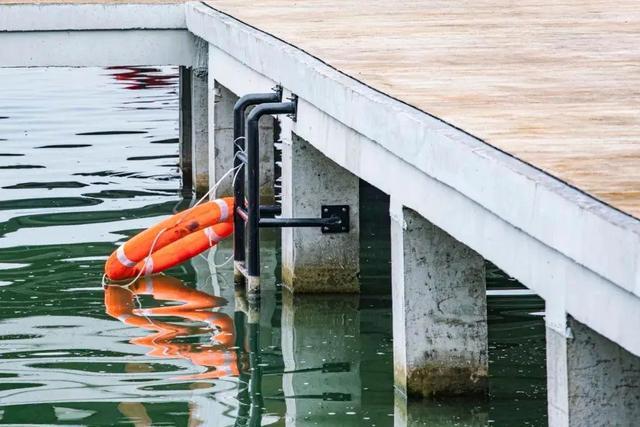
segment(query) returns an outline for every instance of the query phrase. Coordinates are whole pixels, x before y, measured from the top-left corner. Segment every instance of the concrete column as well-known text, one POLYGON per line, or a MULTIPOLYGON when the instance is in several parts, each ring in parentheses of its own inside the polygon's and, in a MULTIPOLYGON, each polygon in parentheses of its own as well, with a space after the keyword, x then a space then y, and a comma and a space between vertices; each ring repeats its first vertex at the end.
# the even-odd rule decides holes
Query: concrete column
POLYGON ((192 72, 191 92, 192 126, 192 180, 195 193, 199 196, 207 192, 209 181, 208 175, 209 171, 209 163, 208 112, 209 95, 208 86, 208 43, 199 38, 195 39, 196 49, 196 57, 192 72))
POLYGON ((288 121, 283 121, 282 140, 282 193, 283 217, 320 218, 322 205, 350 205, 350 229, 349 233, 329 234, 322 234, 320 228, 282 228, 282 275, 285 285, 295 292, 303 292, 346 293, 359 291, 358 275, 359 271, 359 179, 326 157, 306 141, 284 128, 288 121))
POLYGON ((482 257, 447 234, 410 209, 404 208, 392 198, 390 209, 391 219, 393 325, 394 347, 394 374, 396 387, 406 395, 430 397, 465 395, 485 395, 487 391, 488 351, 485 279, 485 265, 482 257))
MULTIPOLYGON (((239 97, 215 80, 215 75, 209 75, 209 84, 210 89, 209 100, 209 127, 212 131, 209 136, 209 186, 213 186, 217 182, 233 167, 233 108, 239 97)), ((260 181, 261 203, 272 204, 274 195, 274 149, 275 131, 274 126, 275 120, 271 117, 264 117, 260 123, 260 181)), ((216 192, 217 197, 231 196, 233 193, 232 189, 233 175, 220 183, 216 192)))
POLYGON ((360 413, 361 399, 359 334, 360 326, 357 295, 343 296, 310 295, 296 296, 285 290, 283 294, 282 307, 282 351, 285 368, 285 373, 282 380, 287 412, 286 426, 310 426, 321 425, 360 426, 362 421, 361 416, 344 415, 349 412, 360 413))
POLYGON ((179 164, 182 175, 182 188, 183 194, 190 195, 192 191, 192 126, 191 91, 192 69, 181 65, 179 68, 179 144, 180 153, 179 164))
POLYGON ((276 119, 270 116, 266 116, 261 119, 259 124, 260 142, 260 192, 262 204, 274 204, 274 186, 275 182, 274 171, 275 166, 274 157, 274 143, 278 136, 278 126, 276 126, 276 119))
POLYGON ((568 316, 565 330, 547 322, 547 370, 549 426, 599 426, 610 425, 629 426, 636 425, 640 419, 640 359, 623 348, 568 316))
MULTIPOLYGON (((223 177, 226 172, 233 167, 233 109, 238 97, 226 88, 217 82, 212 74, 209 75, 210 97, 209 101, 210 115, 209 128, 213 130, 209 133, 209 186, 211 187, 223 177)), ((233 175, 220 183, 216 191, 215 197, 233 196, 232 185, 233 175)))

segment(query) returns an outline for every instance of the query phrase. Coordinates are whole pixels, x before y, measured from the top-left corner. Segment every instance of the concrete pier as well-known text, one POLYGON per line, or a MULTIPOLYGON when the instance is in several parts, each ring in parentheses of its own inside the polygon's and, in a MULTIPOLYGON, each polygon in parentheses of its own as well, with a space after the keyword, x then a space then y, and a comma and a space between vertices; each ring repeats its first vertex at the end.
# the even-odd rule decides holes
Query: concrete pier
MULTIPOLYGON (((210 89, 209 96, 209 127, 210 131, 209 136, 209 188, 213 187, 233 166, 233 107, 238 97, 215 80, 215 76, 211 73, 209 76, 209 85, 210 89)), ((232 186, 233 174, 227 179, 221 181, 218 186, 215 195, 217 197, 233 196, 233 191, 232 186)))
MULTIPOLYGON (((300 10, 284 2, 246 2, 235 1, 162 5, 3 5, 0 14, 0 66, 104 66, 126 63, 181 66, 181 159, 186 189, 192 190, 192 104, 191 71, 199 63, 196 36, 208 42, 209 137, 209 181, 231 168, 231 106, 238 95, 267 91, 276 84, 299 97, 297 122, 282 117, 284 216, 319 216, 321 203, 349 204, 352 208, 352 226, 357 227, 357 179, 365 180, 392 197, 394 329, 397 385, 405 393, 423 395, 484 394, 486 387, 486 323, 481 255, 544 299, 547 307, 571 318, 547 323, 550 425, 603 424, 611 420, 630 423, 637 418, 635 401, 640 337, 634 325, 640 324, 640 209, 637 142, 640 126, 630 106, 637 105, 637 92, 626 90, 638 81, 633 66, 640 43, 620 23, 639 6, 628 0, 613 10, 608 2, 569 2, 558 9, 549 0, 533 4, 512 3, 496 10, 494 4, 470 6, 462 1, 426 15, 427 2, 404 2, 391 12, 383 2, 364 5, 358 2, 320 3, 300 10), (478 12, 488 19, 487 32, 476 32, 478 12), (589 40, 601 40, 599 55, 591 55, 589 40), (563 26, 568 15, 576 17, 573 34, 563 26), (305 31, 282 22, 306 22, 305 31), (479 43, 492 55, 476 56, 479 43), (331 10, 320 20, 308 18, 325 12, 324 6, 331 10), (518 59, 508 53, 513 51, 524 52, 518 59)), ((284 230, 282 254, 285 282, 295 292, 352 292, 357 290, 358 228, 347 235, 323 235, 315 229, 284 230)), ((264 137, 260 153, 272 153, 264 137)), ((261 160, 261 167, 267 172, 274 161, 261 160)))
POLYGON ((406 395, 432 397, 466 395, 483 395, 487 394, 488 356, 485 269, 483 258, 411 210, 403 207, 392 198, 390 208, 392 220, 391 244, 392 248, 392 290, 393 296, 394 374, 396 386, 406 395))
POLYGON ((350 213, 350 229, 349 233, 323 234, 319 228, 282 228, 282 274, 284 283, 294 292, 334 292, 341 293, 358 292, 359 254, 359 183, 358 178, 329 159, 306 141, 290 131, 286 125, 282 128, 281 139, 283 143, 282 158, 282 195, 283 217, 320 218, 322 205, 349 205, 350 213))
POLYGON ((627 426, 636 425, 640 417, 640 359, 606 338, 568 316, 566 323, 566 328, 563 330, 548 324, 546 336, 547 342, 547 369, 549 425, 555 426, 616 425, 627 426))
MULTIPOLYGON (((227 88, 215 80, 215 75, 211 74, 209 80, 209 86, 214 89, 210 91, 209 102, 210 115, 209 120, 209 128, 212 129, 209 139, 209 187, 214 186, 233 166, 233 108, 239 97, 227 88)), ((261 203, 270 204, 274 203, 274 142, 277 137, 275 124, 276 118, 268 116, 262 119, 260 123, 260 185, 261 203)), ((233 174, 219 183, 216 193, 216 197, 232 196, 232 192, 233 174)))
POLYGON ((191 113, 192 123, 191 127, 192 137, 192 177, 193 189, 196 195, 200 196, 207 192, 209 183, 208 181, 209 165, 209 122, 208 63, 208 43, 198 37, 194 39, 196 55, 191 75, 191 113))

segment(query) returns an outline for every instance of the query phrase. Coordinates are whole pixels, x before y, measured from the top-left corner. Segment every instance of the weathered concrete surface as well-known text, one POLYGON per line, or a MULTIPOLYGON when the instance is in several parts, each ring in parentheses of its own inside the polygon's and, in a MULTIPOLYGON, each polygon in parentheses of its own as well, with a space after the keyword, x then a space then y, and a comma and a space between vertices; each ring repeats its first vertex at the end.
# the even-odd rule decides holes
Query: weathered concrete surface
POLYGON ((209 102, 208 79, 208 43, 199 38, 195 38, 196 52, 196 60, 192 69, 191 93, 192 123, 192 177, 193 189, 197 196, 200 196, 207 192, 209 183, 209 136, 209 114, 208 110, 209 102))
POLYGON ((612 425, 629 426, 636 425, 640 419, 640 360, 616 344, 568 316, 566 331, 562 332, 547 326, 547 370, 549 426, 605 426, 612 425))
POLYGON ((564 296, 565 311, 605 336, 610 337, 634 354, 640 355, 640 335, 619 325, 640 323, 640 274, 640 222, 621 213, 443 122, 364 85, 291 45, 203 5, 189 4, 186 8, 187 27, 195 34, 215 44, 218 61, 216 66, 222 83, 236 91, 261 89, 277 82, 299 96, 299 115, 293 130, 325 155, 351 172, 398 199, 459 241, 472 248, 549 302, 564 296))
POLYGON ((392 199, 390 208, 392 217, 392 272, 394 331, 394 373, 396 386, 406 395, 431 397, 465 395, 484 395, 487 391, 488 357, 487 324, 485 285, 485 265, 482 257, 447 234, 410 209, 404 208, 392 199))
POLYGON ((192 83, 192 69, 181 65, 179 69, 179 146, 179 165, 182 176, 182 185, 181 187, 183 194, 190 194, 192 191, 192 141, 193 136, 192 131, 192 93, 191 89, 192 83))
MULTIPOLYGON (((209 134, 209 186, 210 188, 218 182, 233 166, 233 107, 238 97, 215 80, 215 75, 210 72, 209 77, 210 96, 209 101, 209 127, 211 130, 209 134)), ((233 192, 232 188, 233 174, 227 179, 221 181, 218 186, 215 195, 216 197, 231 196, 233 192)))
MULTIPOLYGON (((334 425, 335 421, 329 413, 359 412, 361 399, 360 366, 360 324, 357 295, 345 296, 308 295, 296 296, 285 290, 282 301, 282 351, 286 372, 283 376, 283 388, 287 412, 287 426, 334 425), (294 398, 294 396, 310 396, 307 398, 294 398), (295 331, 305 331, 301 335, 295 331)), ((361 426, 361 417, 353 416, 351 423, 343 417, 342 421, 354 426, 361 426)))
MULTIPOLYGON (((214 130, 210 133, 209 148, 209 186, 215 185, 233 166, 233 107, 239 97, 217 81, 214 73, 210 72, 209 84, 213 89, 210 93, 209 107, 211 111, 210 116, 209 127, 214 130)), ((260 188, 261 202, 265 204, 272 204, 274 200, 274 147, 275 131, 274 127, 275 119, 267 115, 260 122, 260 188)), ((217 197, 231 196, 233 192, 233 174, 219 183, 216 193, 217 197)), ((216 59, 210 58, 210 63, 216 59)))
POLYGON ((350 233, 330 234, 322 234, 320 228, 282 228, 282 274, 285 285, 295 292, 335 292, 346 293, 359 291, 358 275, 359 271, 359 179, 323 155, 306 141, 294 134, 287 128, 283 126, 281 138, 283 142, 282 161, 282 193, 283 217, 308 218, 320 218, 322 205, 350 205, 350 233))

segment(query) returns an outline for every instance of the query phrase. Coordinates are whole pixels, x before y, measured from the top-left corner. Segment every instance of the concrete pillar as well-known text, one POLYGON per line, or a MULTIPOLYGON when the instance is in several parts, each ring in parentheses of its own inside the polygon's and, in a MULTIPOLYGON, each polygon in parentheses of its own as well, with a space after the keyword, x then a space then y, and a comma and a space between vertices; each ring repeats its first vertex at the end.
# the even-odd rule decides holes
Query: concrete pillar
POLYGON ((351 412, 360 414, 361 398, 359 333, 360 325, 357 295, 343 296, 312 295, 296 296, 285 290, 283 294, 282 307, 282 351, 285 368, 285 373, 282 377, 287 416, 286 426, 336 425, 345 426, 361 426, 362 416, 344 415, 351 412))
MULTIPOLYGON (((233 109, 238 97, 226 88, 217 82, 212 74, 209 74, 209 84, 211 89, 209 106, 210 110, 210 116, 209 128, 212 129, 209 135, 210 140, 209 145, 209 186, 211 187, 223 177, 233 166, 233 109)), ((232 185, 233 175, 220 183, 216 191, 215 197, 233 196, 232 185)))
POLYGON ((306 141, 284 128, 287 121, 283 121, 282 140, 282 193, 283 217, 320 218, 322 205, 350 205, 350 229, 349 233, 329 234, 322 234, 320 228, 282 228, 282 276, 285 285, 294 292, 303 292, 346 293, 359 291, 359 179, 326 157, 306 141))
POLYGON ((260 137, 260 186, 261 204, 274 204, 275 167, 274 154, 274 143, 278 137, 277 133, 279 133, 276 119, 270 116, 265 116, 260 121, 259 127, 260 137))
POLYGON ((192 124, 192 176, 193 188, 197 196, 203 195, 208 189, 209 180, 208 176, 209 170, 208 162, 209 164, 208 111, 209 96, 208 85, 208 43, 199 38, 195 38, 196 50, 196 56, 194 65, 192 71, 191 94, 192 124))
POLYGON ((568 316, 565 329, 559 328, 548 321, 546 331, 547 349, 548 412, 550 426, 599 426, 610 425, 629 426, 636 425, 640 419, 640 359, 623 348, 568 316))
POLYGON ((406 395, 430 397, 465 395, 485 395, 487 391, 488 355, 487 321, 484 260, 481 256, 459 242, 412 210, 402 207, 392 198, 390 203, 391 225, 394 358, 394 375, 396 387, 406 395))
MULTIPOLYGON (((209 134, 209 187, 213 186, 217 182, 233 167, 233 108, 239 97, 215 80, 215 76, 212 73, 209 77, 209 85, 211 89, 209 95, 209 128, 213 130, 209 134)), ((271 117, 264 117, 260 123, 260 190, 263 204, 272 204, 274 195, 274 147, 275 133, 274 124, 275 120, 271 117)), ((217 197, 231 196, 233 194, 232 187, 233 175, 220 183, 216 192, 217 197)))
POLYGON ((192 124, 191 91, 192 69, 181 65, 179 68, 179 146, 179 164, 182 175, 182 193, 190 196, 192 191, 192 124))

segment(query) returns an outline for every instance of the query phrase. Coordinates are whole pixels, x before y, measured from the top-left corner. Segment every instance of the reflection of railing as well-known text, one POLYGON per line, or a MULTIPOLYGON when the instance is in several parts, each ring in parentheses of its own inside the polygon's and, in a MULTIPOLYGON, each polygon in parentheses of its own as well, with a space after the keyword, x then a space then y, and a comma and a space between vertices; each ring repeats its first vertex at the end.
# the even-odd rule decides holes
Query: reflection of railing
POLYGON ((206 367, 207 372, 183 377, 179 379, 210 379, 239 374, 240 370, 238 353, 229 347, 235 345, 235 338, 233 320, 225 314, 210 310, 225 304, 226 300, 188 287, 178 279, 162 275, 140 278, 129 286, 108 285, 105 289, 105 306, 108 314, 129 325, 153 331, 151 335, 132 339, 131 343, 151 348, 147 355, 162 358, 186 358, 196 365, 206 367), (150 295, 156 300, 180 302, 180 305, 170 305, 144 309, 138 306, 140 295, 150 295), (205 325, 185 325, 172 322, 162 321, 156 318, 165 316, 176 317, 192 322, 204 323, 205 325), (210 343, 190 343, 178 342, 190 337, 199 336, 212 333, 210 343))
POLYGON ((160 68, 142 67, 116 66, 106 68, 117 81, 123 82, 125 89, 136 90, 146 89, 173 85, 178 76, 177 74, 166 74, 160 68))

